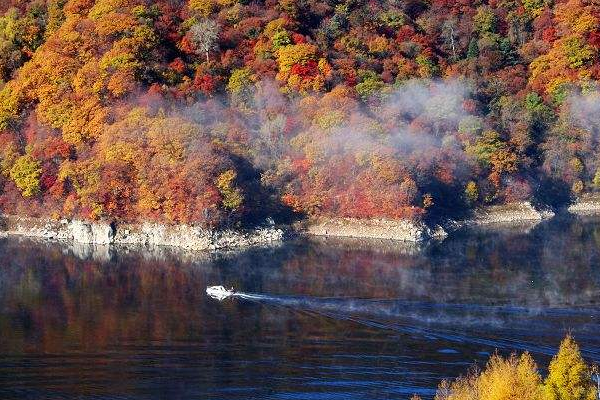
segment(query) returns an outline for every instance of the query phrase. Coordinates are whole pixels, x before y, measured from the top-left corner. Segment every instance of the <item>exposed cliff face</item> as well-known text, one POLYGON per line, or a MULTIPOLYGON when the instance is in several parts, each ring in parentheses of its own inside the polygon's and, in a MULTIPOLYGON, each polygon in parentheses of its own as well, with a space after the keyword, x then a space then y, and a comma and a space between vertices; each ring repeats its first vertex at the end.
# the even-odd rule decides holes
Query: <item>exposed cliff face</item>
POLYGON ((123 225, 118 228, 115 238, 115 243, 124 244, 142 244, 150 246, 165 246, 176 247, 191 250, 215 250, 258 245, 278 242, 283 239, 284 233, 283 229, 272 227, 264 227, 251 230, 238 231, 234 230, 210 230, 188 225, 176 225, 172 226, 152 223, 145 223, 140 225, 123 225))
POLYGON ((101 223, 92 223, 75 220, 67 224, 67 229, 70 229, 74 241, 79 243, 94 244, 108 244, 113 243, 115 235, 115 229, 113 225, 101 223))
POLYGON ((187 225, 167 225, 146 223, 139 225, 118 225, 75 220, 69 221, 64 219, 59 221, 15 216, 4 216, 2 223, 5 235, 17 235, 59 240, 72 241, 76 243, 101 245, 124 244, 177 247, 190 250, 216 250, 267 244, 282 241, 284 234, 283 230, 276 227, 265 227, 252 230, 236 231, 232 230, 220 231, 209 230, 187 225))

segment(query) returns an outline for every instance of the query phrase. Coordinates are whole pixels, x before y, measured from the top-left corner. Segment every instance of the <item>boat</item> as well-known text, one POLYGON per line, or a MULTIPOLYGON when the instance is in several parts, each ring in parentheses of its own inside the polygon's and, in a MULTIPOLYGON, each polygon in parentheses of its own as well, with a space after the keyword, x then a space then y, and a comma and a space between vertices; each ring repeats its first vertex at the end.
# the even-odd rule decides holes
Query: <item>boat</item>
POLYGON ((224 286, 220 285, 218 286, 210 286, 206 288, 206 294, 211 297, 220 301, 225 299, 235 294, 233 288, 227 290, 224 286))

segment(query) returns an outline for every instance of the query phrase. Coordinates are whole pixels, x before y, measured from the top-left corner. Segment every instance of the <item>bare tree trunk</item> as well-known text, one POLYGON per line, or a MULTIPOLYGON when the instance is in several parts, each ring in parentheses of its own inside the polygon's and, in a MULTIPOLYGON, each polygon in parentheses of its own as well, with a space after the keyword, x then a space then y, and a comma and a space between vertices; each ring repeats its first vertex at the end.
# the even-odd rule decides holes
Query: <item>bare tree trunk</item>
POLYGON ((451 25, 450 30, 451 45, 453 56, 453 57, 456 61, 457 58, 455 44, 454 34, 454 30, 452 26, 451 25))

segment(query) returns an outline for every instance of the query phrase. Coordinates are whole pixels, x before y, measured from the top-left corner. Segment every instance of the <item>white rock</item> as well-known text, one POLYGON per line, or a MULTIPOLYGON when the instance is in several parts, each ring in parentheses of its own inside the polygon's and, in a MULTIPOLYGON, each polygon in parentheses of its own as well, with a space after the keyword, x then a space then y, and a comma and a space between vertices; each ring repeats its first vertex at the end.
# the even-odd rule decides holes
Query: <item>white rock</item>
POLYGON ((474 218, 468 221, 469 224, 479 225, 494 224, 511 224, 524 222, 539 221, 553 217, 555 213, 550 210, 538 210, 529 202, 521 202, 504 205, 484 207, 479 209, 474 212, 474 218))
POLYGON ((72 237, 75 242, 91 244, 112 244, 115 233, 111 225, 104 223, 93 223, 75 220, 70 223, 72 233, 72 237))
POLYGON ((568 207, 568 212, 578 215, 593 215, 600 214, 600 199, 596 198, 590 198, 588 199, 579 199, 568 207))

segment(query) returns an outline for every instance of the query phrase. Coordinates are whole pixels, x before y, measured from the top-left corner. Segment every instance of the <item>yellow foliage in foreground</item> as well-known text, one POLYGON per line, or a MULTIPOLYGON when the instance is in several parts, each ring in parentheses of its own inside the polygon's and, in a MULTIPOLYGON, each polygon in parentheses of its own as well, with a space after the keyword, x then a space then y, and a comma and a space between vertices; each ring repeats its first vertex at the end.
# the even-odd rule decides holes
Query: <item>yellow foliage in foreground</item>
POLYGON ((561 344, 559 351, 550 364, 548 377, 543 381, 536 364, 529 353, 524 353, 520 357, 514 354, 506 359, 497 354, 491 357, 484 370, 480 372, 475 371, 450 383, 446 381, 441 383, 434 400, 594 400, 597 396, 596 388, 591 376, 591 372, 582 357, 578 347, 572 337, 568 335, 561 344))

